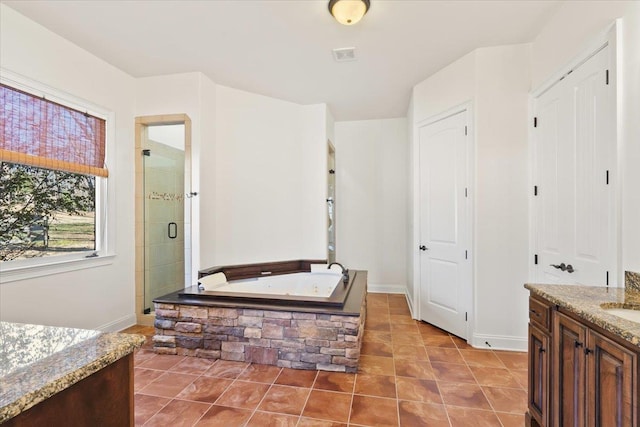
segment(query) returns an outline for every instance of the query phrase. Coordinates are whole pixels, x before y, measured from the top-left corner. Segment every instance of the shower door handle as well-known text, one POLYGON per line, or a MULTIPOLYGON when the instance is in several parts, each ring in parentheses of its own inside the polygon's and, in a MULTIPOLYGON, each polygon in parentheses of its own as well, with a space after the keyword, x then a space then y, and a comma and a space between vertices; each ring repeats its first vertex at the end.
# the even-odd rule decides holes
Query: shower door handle
POLYGON ((168 223, 168 237, 171 239, 175 239, 177 236, 177 225, 175 222, 172 222, 168 223))

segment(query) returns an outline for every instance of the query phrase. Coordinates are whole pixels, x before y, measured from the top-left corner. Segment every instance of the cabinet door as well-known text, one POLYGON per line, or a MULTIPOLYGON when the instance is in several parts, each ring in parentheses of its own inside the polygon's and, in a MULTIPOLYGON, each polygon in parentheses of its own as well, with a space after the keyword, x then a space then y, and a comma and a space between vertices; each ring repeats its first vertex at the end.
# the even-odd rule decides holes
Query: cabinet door
POLYGON ((586 327, 572 319, 558 312, 554 312, 553 358, 554 368, 553 404, 554 426, 572 427, 583 427, 585 423, 585 355, 586 327))
POLYGON ((529 327, 529 343, 528 347, 529 367, 528 396, 528 406, 530 414, 536 419, 540 426, 545 427, 549 425, 548 419, 549 379, 549 336, 538 328, 530 324, 529 327))
POLYGON ((587 362, 587 388, 588 392, 587 411, 587 425, 591 427, 624 427, 637 425, 637 398, 633 388, 637 381, 634 375, 637 371, 637 355, 629 350, 615 343, 611 340, 593 331, 589 331, 587 362))

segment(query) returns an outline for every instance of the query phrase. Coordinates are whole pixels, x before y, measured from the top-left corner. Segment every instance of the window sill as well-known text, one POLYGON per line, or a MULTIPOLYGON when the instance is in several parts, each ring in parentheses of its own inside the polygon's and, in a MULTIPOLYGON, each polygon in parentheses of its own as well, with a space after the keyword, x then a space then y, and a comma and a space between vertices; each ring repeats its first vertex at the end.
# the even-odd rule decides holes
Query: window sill
POLYGON ((37 265, 9 267, 4 267, 0 262, 0 284, 8 283, 28 279, 75 271, 85 269, 108 265, 112 264, 116 255, 112 254, 91 258, 70 259, 54 261, 37 265))

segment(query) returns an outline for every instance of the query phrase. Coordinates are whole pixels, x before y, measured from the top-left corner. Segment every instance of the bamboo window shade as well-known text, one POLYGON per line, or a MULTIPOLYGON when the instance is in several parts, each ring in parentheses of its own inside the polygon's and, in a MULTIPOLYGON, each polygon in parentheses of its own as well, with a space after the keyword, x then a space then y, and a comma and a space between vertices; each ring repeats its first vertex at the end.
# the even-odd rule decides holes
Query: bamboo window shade
POLYGON ((88 175, 107 177, 109 172, 104 165, 106 132, 105 120, 91 115, 5 85, 0 83, 0 161, 88 175))

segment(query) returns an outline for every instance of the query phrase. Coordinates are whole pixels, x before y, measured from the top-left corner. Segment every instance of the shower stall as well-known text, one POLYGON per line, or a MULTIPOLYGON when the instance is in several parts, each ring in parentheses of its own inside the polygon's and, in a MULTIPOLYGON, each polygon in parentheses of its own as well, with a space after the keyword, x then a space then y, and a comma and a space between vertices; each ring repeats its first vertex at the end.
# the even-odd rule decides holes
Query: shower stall
POLYGON ((185 164, 184 125, 160 125, 147 127, 147 136, 143 142, 142 154, 143 158, 144 236, 144 313, 151 313, 154 298, 185 288, 185 164))

